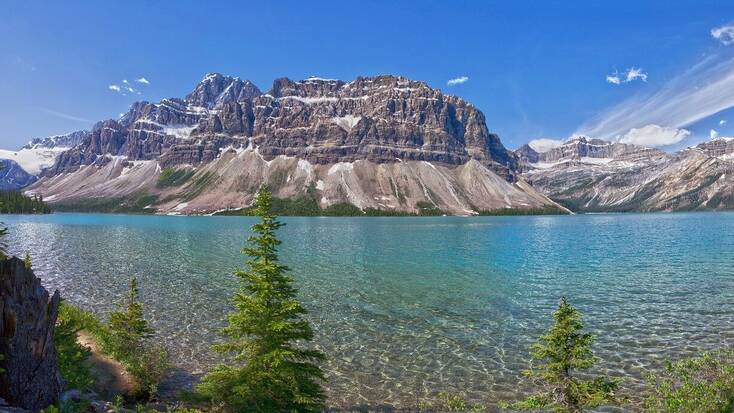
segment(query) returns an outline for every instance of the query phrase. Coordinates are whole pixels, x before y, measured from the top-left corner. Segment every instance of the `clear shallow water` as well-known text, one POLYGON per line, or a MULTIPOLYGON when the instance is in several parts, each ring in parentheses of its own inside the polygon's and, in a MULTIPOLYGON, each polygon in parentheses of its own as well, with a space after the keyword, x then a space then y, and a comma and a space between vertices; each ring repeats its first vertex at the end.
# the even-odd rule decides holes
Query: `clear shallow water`
MULTIPOLYGON (((335 406, 384 405, 409 406, 440 391, 464 392, 472 400, 490 403, 525 390, 518 374, 527 365, 528 347, 550 323, 550 315, 564 293, 583 312, 586 325, 599 337, 594 350, 603 360, 600 370, 627 377, 626 386, 636 388, 642 369, 659 367, 662 360, 734 343, 734 213, 694 213, 516 217, 354 218, 283 218, 281 260, 291 266, 317 334, 318 347, 328 354, 329 402, 335 406)), ((178 365, 197 375, 218 359, 208 350, 231 307, 228 298, 237 285, 230 273, 244 262, 239 252, 253 219, 244 217, 185 217, 73 214, 56 214, 47 216, 2 216, 11 229, 11 251, 20 255, 31 252, 35 269, 47 287, 58 288, 69 301, 100 313, 109 312, 124 293, 130 276, 137 275, 148 314, 178 365)))

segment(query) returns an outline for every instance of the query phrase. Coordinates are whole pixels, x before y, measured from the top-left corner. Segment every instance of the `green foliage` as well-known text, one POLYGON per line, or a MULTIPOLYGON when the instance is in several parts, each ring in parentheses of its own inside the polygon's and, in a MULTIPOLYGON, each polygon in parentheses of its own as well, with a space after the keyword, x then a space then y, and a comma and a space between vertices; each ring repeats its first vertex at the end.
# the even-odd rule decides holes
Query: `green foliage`
POLYGON ((435 205, 433 203, 424 201, 420 201, 416 203, 416 207, 419 211, 419 215, 426 216, 442 216, 447 214, 435 205))
POLYGON ((77 333, 86 327, 82 317, 76 317, 78 310, 62 301, 59 311, 59 314, 54 331, 54 341, 57 351, 59 368, 66 388, 74 388, 84 390, 89 388, 93 383, 93 378, 89 368, 85 362, 90 354, 90 350, 77 342, 77 333))
POLYGON ((27 252, 24 259, 24 266, 26 270, 30 270, 32 266, 32 263, 30 255, 27 252))
MULTIPOLYGON (((92 314, 70 304, 62 303, 59 312, 59 324, 68 323, 73 326, 73 341, 69 340, 69 348, 76 342, 76 333, 82 330, 86 332, 99 344, 101 352, 121 362, 130 374, 134 376, 139 387, 133 396, 144 397, 151 396, 157 391, 157 387, 170 367, 169 355, 165 349, 152 341, 153 330, 148 326, 147 322, 143 317, 143 309, 138 300, 137 280, 133 279, 126 299, 120 310, 111 314, 109 323, 105 324, 92 314)), ((76 375, 82 375, 72 370, 65 374, 63 365, 61 374, 65 376, 76 375)), ((74 359, 70 356, 66 356, 70 360, 84 360, 80 357, 74 359)), ((78 365, 70 361, 70 369, 78 365)), ((75 354, 70 351, 64 351, 64 354, 75 354)), ((59 348, 59 356, 63 355, 59 348)))
POLYGON ((40 413, 81 413, 90 411, 91 403, 89 400, 83 400, 77 401, 69 400, 65 402, 60 402, 55 405, 51 405, 41 410, 40 409, 40 413))
POLYGON ((42 197, 35 196, 31 197, 25 195, 18 191, 0 191, 0 213, 25 214, 46 214, 51 212, 50 207, 45 203, 43 201, 42 197))
POLYGON ((290 270, 278 262, 277 248, 280 243, 275 233, 282 225, 272 213, 272 196, 267 188, 261 188, 256 197, 256 214, 262 219, 252 227, 252 234, 242 252, 249 257, 246 269, 235 272, 240 281, 240 288, 233 298, 237 311, 229 315, 229 323, 224 332, 228 338, 227 343, 215 347, 219 351, 232 353, 239 366, 220 365, 211 370, 204 378, 198 388, 201 393, 217 403, 224 403, 234 412, 318 412, 324 410, 325 396, 320 384, 324 379, 324 375, 316 363, 325 359, 324 355, 316 350, 299 348, 298 344, 313 340, 313 332, 308 322, 303 317, 307 312, 296 298, 296 290, 293 286, 293 279, 286 273, 290 270))
POLYGON ((105 198, 83 199, 58 203, 54 204, 55 210, 63 212, 87 212, 118 213, 151 214, 155 212, 155 208, 148 208, 148 206, 154 205, 158 200, 157 196, 141 192, 126 197, 116 198, 105 198))
POLYGON ((156 183, 156 187, 160 188, 181 186, 189 180, 195 173, 195 171, 191 169, 176 169, 172 167, 165 167, 161 172, 156 183))
MULTIPOLYGON (((0 353, 0 361, 3 361, 5 359, 4 355, 0 353)), ((6 371, 2 368, 0 368, 0 374, 2 374, 6 371)))
POLYGON ((0 222, 0 260, 4 260, 8 257, 7 252, 8 245, 6 239, 8 233, 8 229, 4 226, 4 224, 0 222))
POLYGON ((478 215, 483 216, 502 216, 535 215, 568 215, 568 212, 562 209, 552 205, 548 205, 540 208, 502 208, 490 210, 479 211, 478 215))
POLYGON ((139 294, 137 280, 134 276, 131 280, 127 297, 120 310, 110 314, 109 321, 104 332, 101 336, 101 343, 103 351, 124 364, 130 373, 136 378, 139 385, 138 396, 152 396, 157 390, 157 386, 162 380, 170 365, 167 351, 161 346, 151 343, 149 339, 153 336, 154 332, 143 317, 143 309, 138 299, 139 294))
POLYGON ((595 337, 588 333, 582 333, 583 326, 580 312, 570 305, 565 297, 563 297, 556 312, 553 314, 554 324, 547 333, 541 336, 538 342, 531 347, 532 360, 538 365, 531 364, 530 369, 523 373, 544 388, 541 392, 526 399, 508 406, 515 409, 526 410, 553 410, 557 412, 582 412, 584 407, 597 407, 614 400, 615 392, 619 384, 618 380, 609 379, 604 376, 583 380, 576 376, 575 372, 587 370, 593 366, 597 360, 590 349, 595 337))
POLYGON ((648 394, 644 403, 646 412, 663 413, 695 413, 699 412, 722 413, 734 411, 734 351, 729 350, 717 353, 709 353, 699 357, 686 359, 675 362, 667 362, 664 370, 656 375, 648 375, 647 380, 648 394))
POLYGON ((440 392, 438 395, 438 403, 428 402, 430 403, 423 402, 419 403, 418 411, 435 412, 481 412, 486 410, 486 408, 480 404, 474 404, 467 402, 462 395, 446 392, 440 392))

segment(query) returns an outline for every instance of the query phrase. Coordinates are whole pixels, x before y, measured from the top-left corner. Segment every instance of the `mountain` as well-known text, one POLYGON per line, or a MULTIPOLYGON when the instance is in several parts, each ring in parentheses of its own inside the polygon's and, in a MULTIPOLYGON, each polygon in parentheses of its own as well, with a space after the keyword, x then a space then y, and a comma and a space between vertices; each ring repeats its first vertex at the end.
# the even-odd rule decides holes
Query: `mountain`
POLYGON ((350 82, 312 77, 304 80, 276 79, 268 92, 262 93, 252 82, 215 73, 206 75, 187 97, 166 99, 157 103, 137 102, 120 119, 98 122, 77 146, 63 152, 28 191, 43 195, 48 202, 70 204, 92 198, 147 199, 149 209, 165 213, 200 213, 247 206, 260 185, 265 181, 279 198, 312 197, 322 208, 347 202, 361 209, 373 208, 389 211, 416 212, 419 204, 428 204, 455 215, 510 208, 533 209, 555 205, 517 177, 519 158, 503 146, 496 134, 489 133, 483 113, 462 98, 446 95, 424 83, 397 76, 359 77, 350 82))
POLYGON ((516 151, 521 163, 524 178, 547 196, 574 211, 587 212, 662 211, 728 209, 734 208, 734 144, 730 138, 720 138, 671 154, 656 149, 583 137, 574 137, 559 147, 540 153, 525 145, 516 151))
POLYGON ((0 188, 8 190, 18 190, 34 182, 39 174, 45 169, 53 165, 60 154, 81 142, 89 132, 85 131, 78 131, 67 134, 33 139, 18 151, 0 150, 0 160, 5 168, 0 171, 0 188))
POLYGON ((36 177, 27 173, 18 163, 12 160, 4 159, 0 159, 0 190, 17 190, 27 186, 35 181, 36 177))

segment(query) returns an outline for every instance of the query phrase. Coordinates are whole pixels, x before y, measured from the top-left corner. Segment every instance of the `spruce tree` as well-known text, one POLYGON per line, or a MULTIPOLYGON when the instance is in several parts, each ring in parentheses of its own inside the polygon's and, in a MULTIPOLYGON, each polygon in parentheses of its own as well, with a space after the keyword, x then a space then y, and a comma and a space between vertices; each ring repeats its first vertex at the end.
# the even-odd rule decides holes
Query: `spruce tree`
POLYGON ((130 355, 138 351, 142 346, 142 340, 153 335, 153 330, 149 327, 147 322, 143 317, 143 311, 142 306, 138 300, 139 293, 136 277, 133 277, 130 282, 128 292, 125 303, 121 306, 121 310, 110 314, 108 326, 110 336, 108 340, 112 351, 123 357, 130 355))
POLYGON ((324 410, 325 396, 320 384, 325 378, 317 363, 325 359, 324 355, 316 350, 302 348, 299 344, 313 340, 313 332, 308 322, 303 318, 306 311, 297 299, 292 277, 287 275, 289 268, 279 263, 277 249, 280 243, 275 233, 282 225, 271 212, 272 194, 264 187, 257 193, 255 213, 261 220, 251 228, 252 234, 248 239, 248 244, 242 251, 248 258, 245 269, 236 271, 234 275, 240 280, 240 287, 234 296, 236 311, 229 315, 229 325, 223 330, 228 339, 225 344, 217 346, 216 350, 232 354, 237 365, 233 366, 223 365, 216 367, 206 375, 198 390, 215 402, 222 402, 235 412, 315 412, 324 410))
POLYGON ((32 266, 31 258, 29 254, 30 253, 26 253, 24 260, 24 266, 26 270, 30 270, 32 266))
POLYGON ((582 412, 585 407, 592 408, 613 401, 620 381, 602 376, 584 380, 576 376, 576 372, 590 369, 597 361, 590 348, 595 338, 589 333, 582 333, 583 325, 580 312, 570 305, 564 296, 560 302, 557 311, 553 314, 554 324, 547 333, 541 336, 538 342, 531 347, 532 362, 529 370, 523 372, 526 376, 539 383, 543 390, 537 394, 508 406, 514 409, 527 410, 553 410, 557 412, 571 413, 582 412))

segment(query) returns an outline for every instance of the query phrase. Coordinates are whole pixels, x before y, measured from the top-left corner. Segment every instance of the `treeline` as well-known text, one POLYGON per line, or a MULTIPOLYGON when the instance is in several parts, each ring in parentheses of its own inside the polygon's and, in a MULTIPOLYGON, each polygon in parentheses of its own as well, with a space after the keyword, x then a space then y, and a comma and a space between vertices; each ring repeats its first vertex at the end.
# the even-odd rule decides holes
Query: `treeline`
POLYGON ((29 197, 17 191, 0 191, 0 213, 9 214, 46 214, 52 212, 50 207, 43 201, 42 197, 37 196, 29 197))

